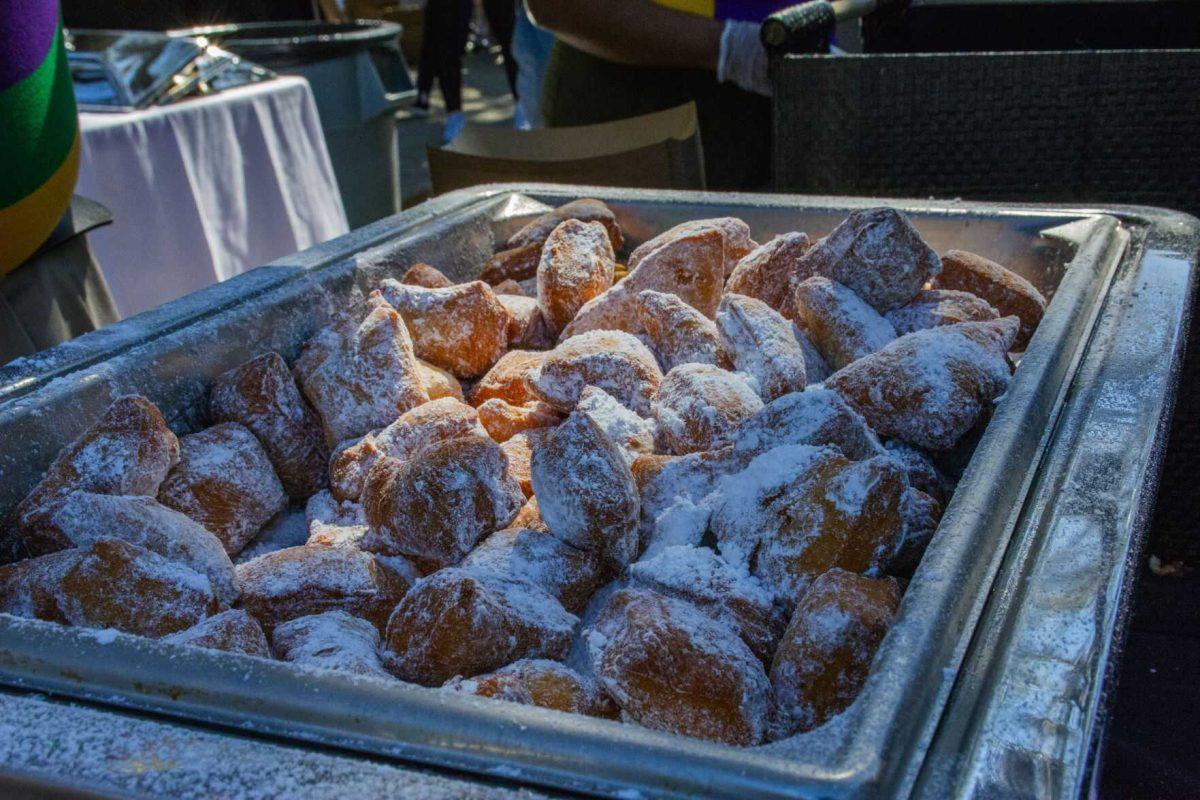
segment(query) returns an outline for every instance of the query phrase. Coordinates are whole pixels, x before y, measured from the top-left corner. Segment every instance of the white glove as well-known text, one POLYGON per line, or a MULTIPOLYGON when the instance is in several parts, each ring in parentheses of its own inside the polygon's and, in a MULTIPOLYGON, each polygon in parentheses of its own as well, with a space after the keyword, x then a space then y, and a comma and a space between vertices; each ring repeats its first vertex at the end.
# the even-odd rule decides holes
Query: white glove
POLYGON ((760 25, 752 22, 729 20, 725 22, 720 42, 717 73, 719 82, 730 82, 745 90, 769 97, 773 93, 768 76, 768 59, 766 51, 760 40, 760 25))

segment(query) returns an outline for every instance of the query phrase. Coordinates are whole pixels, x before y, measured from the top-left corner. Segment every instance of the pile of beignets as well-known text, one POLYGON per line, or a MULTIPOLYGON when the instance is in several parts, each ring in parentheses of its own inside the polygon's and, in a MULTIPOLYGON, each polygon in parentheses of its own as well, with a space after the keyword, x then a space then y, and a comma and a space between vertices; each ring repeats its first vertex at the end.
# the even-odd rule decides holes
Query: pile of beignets
POLYGON ((744 221, 731 217, 685 222, 626 252, 613 211, 597 200, 578 200, 546 213, 511 237, 483 267, 481 280, 456 284, 425 263, 380 283, 364 305, 313 335, 292 364, 270 351, 218 377, 210 392, 210 428, 176 437, 150 400, 124 396, 59 456, 14 513, 9 537, 25 558, 0 568, 0 612, 98 628, 613 719, 734 745, 756 745, 817 727, 849 706, 859 691, 952 489, 937 456, 985 422, 1011 379, 1010 353, 1024 349, 1046 306, 1039 290, 1004 267, 969 252, 934 253, 902 214, 888 207, 855 211, 822 240, 789 232, 757 245, 744 221), (307 503, 308 543, 239 557, 272 519, 294 502, 307 503))

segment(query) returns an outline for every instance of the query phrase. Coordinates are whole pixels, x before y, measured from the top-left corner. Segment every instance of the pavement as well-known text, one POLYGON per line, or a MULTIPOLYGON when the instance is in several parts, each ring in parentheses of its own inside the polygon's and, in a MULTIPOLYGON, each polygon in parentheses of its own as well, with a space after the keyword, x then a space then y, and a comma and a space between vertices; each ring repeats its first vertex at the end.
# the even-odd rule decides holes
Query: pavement
MULTIPOLYGON (((426 148, 440 146, 446 116, 444 102, 435 84, 428 113, 405 107, 396 113, 396 121, 400 153, 400 182, 403 208, 408 208, 430 197, 431 186, 426 148)), ((503 68, 491 51, 473 51, 464 56, 463 87, 463 110, 472 124, 513 126, 514 100, 509 93, 503 68)))

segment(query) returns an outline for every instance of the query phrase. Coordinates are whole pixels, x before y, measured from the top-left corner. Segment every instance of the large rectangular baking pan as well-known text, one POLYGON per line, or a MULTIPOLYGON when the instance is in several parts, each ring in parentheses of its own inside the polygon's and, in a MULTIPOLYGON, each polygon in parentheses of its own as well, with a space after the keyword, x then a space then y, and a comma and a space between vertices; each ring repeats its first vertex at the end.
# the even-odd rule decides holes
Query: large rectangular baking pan
MULTIPOLYGON (((1084 509, 1089 493, 1107 496, 1119 486, 1068 483, 1081 441, 1068 422, 1097 409, 1118 409, 1131 424, 1105 427, 1105 451, 1130 454, 1128 469, 1112 477, 1134 502, 1096 529, 1115 553, 1134 548, 1156 473, 1162 421, 1168 413, 1192 289, 1198 223, 1187 216, 1133 207, 1082 208, 647 191, 533 185, 488 187, 455 193, 0 371, 0 512, 12 507, 40 475, 58 448, 80 432, 114 396, 137 391, 156 401, 177 433, 204 425, 206 390, 213 376, 270 347, 290 357, 335 308, 420 259, 436 264, 456 279, 469 278, 496 241, 542 207, 585 194, 609 201, 634 244, 678 221, 722 214, 742 216, 760 239, 795 228, 822 235, 854 208, 886 202, 905 210, 938 251, 960 246, 1007 263, 1053 295, 1050 308, 965 473, 919 570, 907 590, 898 621, 880 648, 871 678, 851 710, 815 732, 762 748, 741 750, 604 721, 295 668, 289 665, 0 616, 0 683, 553 788, 608 794, 762 796, 901 796, 936 779, 939 790, 969 765, 957 756, 956 742, 989 740, 986 722, 965 723, 1012 700, 992 674, 1003 636, 980 643, 973 634, 1024 613, 1021 592, 990 596, 995 579, 1022 578, 1027 561, 1014 557, 1036 541, 1055 541, 1042 509, 1050 496, 1084 509), (920 772, 932 740, 948 754, 933 776, 920 772), (1142 382, 1128 380, 1129 370, 1141 370, 1142 382), (976 672, 959 673, 965 657, 976 672)), ((1075 677, 1069 700, 1083 710, 1043 736, 1086 739, 1095 721, 1116 619, 1112 612, 1098 622, 1075 677)), ((1087 562, 1085 601, 1121 594, 1124 560, 1087 562)), ((1018 698, 1035 720, 1042 701, 1048 719, 1066 691, 1052 685, 1018 698)), ((1082 774, 1088 762, 1086 744, 1081 755, 1063 748, 1063 773, 1082 774)), ((1053 617, 1038 632, 1053 640, 1063 621, 1053 617)), ((1056 604, 1053 575, 1043 575, 1044 590, 1056 604)), ((1079 580, 1059 592, 1079 592, 1079 580)))

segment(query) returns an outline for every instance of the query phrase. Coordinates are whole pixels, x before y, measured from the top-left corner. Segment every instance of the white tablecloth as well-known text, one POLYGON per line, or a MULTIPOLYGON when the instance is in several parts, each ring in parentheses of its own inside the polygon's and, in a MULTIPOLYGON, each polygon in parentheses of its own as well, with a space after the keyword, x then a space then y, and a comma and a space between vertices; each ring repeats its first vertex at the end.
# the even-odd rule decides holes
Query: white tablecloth
POLYGON ((114 224, 89 233, 89 240, 123 318, 347 232, 347 222, 309 85, 303 78, 285 77, 170 106, 129 113, 81 113, 82 154, 77 193, 101 202, 114 212, 114 224))

